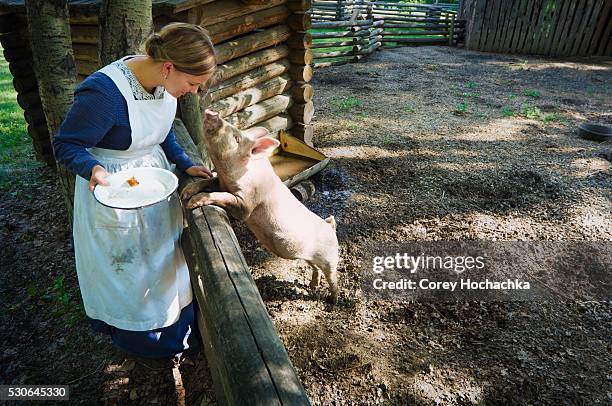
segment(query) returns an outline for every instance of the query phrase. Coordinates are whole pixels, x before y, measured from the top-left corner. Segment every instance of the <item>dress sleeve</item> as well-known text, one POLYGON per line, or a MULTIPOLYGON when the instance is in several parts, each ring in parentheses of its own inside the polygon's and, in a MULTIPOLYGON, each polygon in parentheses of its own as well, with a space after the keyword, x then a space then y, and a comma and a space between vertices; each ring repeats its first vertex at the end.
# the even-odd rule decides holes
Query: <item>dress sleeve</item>
POLYGON ((177 165, 177 167, 180 171, 184 171, 190 167, 195 165, 194 164, 184 151, 177 141, 173 128, 171 128, 165 140, 160 144, 163 150, 169 160, 177 165))
POLYGON ((76 89, 74 102, 53 141, 53 147, 55 155, 57 161, 76 174, 86 179, 91 178, 91 171, 94 166, 101 164, 85 149, 96 146, 112 127, 116 120, 116 114, 112 97, 108 94, 92 87, 81 87, 76 89))

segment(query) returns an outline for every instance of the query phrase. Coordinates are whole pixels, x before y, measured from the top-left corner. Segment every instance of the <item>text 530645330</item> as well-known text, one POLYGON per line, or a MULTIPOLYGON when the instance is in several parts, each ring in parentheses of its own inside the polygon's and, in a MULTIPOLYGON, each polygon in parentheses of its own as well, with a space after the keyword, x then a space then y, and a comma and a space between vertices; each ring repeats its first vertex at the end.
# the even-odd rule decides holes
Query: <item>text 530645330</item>
POLYGON ((69 400, 69 389, 68 385, 0 385, 0 400, 69 400))

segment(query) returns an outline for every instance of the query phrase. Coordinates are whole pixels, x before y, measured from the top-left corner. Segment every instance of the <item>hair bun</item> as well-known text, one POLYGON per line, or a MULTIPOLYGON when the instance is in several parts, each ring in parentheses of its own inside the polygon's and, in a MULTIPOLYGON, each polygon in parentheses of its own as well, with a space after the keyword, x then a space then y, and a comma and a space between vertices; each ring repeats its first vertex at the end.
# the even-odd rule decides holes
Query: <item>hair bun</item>
POLYGON ((162 46, 163 44, 163 39, 158 33, 154 33, 153 35, 152 33, 152 42, 156 44, 157 45, 162 46))

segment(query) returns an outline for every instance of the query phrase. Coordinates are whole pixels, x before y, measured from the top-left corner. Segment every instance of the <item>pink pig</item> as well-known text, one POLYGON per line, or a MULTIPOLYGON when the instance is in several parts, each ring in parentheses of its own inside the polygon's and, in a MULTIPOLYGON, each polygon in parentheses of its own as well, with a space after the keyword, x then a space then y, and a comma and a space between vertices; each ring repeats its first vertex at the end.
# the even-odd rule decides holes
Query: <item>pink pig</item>
POLYGON ((304 259, 313 269, 310 287, 315 288, 319 285, 322 271, 330 287, 332 302, 337 303, 338 291, 336 271, 339 258, 339 252, 336 234, 336 225, 333 215, 324 220, 313 213, 298 201, 275 173, 267 156, 281 143, 270 136, 267 129, 258 127, 242 131, 223 120, 217 113, 207 110, 205 115, 204 132, 204 142, 218 176, 212 180, 204 179, 186 186, 180 195, 184 199, 189 199, 186 207, 191 208, 213 204, 224 208, 236 219, 244 221, 264 247, 278 256, 287 259, 304 259), (221 191, 199 192, 212 189, 221 191))

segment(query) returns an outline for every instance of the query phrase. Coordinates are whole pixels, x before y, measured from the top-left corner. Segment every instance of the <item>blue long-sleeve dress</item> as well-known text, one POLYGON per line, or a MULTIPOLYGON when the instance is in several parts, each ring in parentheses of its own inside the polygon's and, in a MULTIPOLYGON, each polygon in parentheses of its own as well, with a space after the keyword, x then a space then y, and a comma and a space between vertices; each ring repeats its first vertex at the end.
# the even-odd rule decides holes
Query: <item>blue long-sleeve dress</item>
MULTIPOLYGON (((127 102, 117 86, 108 76, 100 72, 96 72, 84 80, 76 89, 74 102, 52 143, 57 161, 79 176, 89 180, 93 166, 101 164, 86 149, 94 147, 115 150, 128 150, 132 141, 127 102)), ((193 302, 182 309, 178 320, 172 325, 147 331, 129 331, 112 326, 100 320, 89 319, 94 330, 110 334, 115 345, 125 351, 141 356, 155 358, 171 356, 183 352, 193 352, 199 350, 201 338, 198 331, 193 302)), ((181 172, 194 165, 177 142, 174 133, 171 129, 161 146, 168 160, 176 165, 181 172)), ((161 97, 164 88, 158 88, 154 95, 147 94, 123 62, 120 66, 129 80, 137 100, 141 97, 161 97)))

